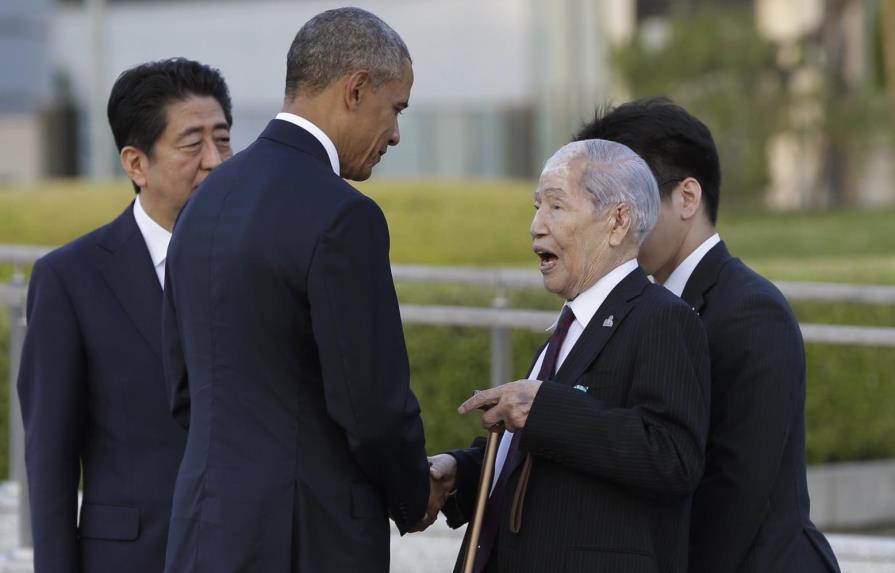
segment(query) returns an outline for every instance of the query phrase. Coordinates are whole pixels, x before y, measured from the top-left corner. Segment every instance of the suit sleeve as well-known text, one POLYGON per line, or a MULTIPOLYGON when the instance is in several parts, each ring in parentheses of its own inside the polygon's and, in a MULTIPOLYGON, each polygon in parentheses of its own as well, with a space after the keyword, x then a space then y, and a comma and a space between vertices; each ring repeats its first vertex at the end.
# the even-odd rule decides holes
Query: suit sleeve
POLYGON ((410 387, 410 376, 401 320, 388 257, 389 243, 386 221, 380 209, 372 200, 361 197, 347 201, 333 222, 320 238, 313 254, 307 284, 312 326, 321 365, 327 411, 331 418, 344 429, 350 450, 362 470, 383 494, 392 517, 402 534, 425 514, 429 490, 428 467, 419 405, 410 387))
POLYGON ((450 527, 457 528, 470 521, 474 513, 487 439, 483 437, 476 437, 470 448, 450 450, 446 452, 457 460, 457 472, 455 484, 455 490, 448 498, 442 510, 450 527))
POLYGON ((714 375, 726 377, 714 387, 723 389, 714 398, 712 427, 707 449, 705 476, 694 501, 692 546, 698 548, 696 553, 705 557, 703 563, 693 563, 693 571, 736 572, 752 543, 768 511, 769 498, 793 424, 804 401, 804 349, 798 325, 785 305, 778 299, 760 293, 743 296, 733 313, 723 321, 713 343, 721 346, 714 356, 714 375), (698 527, 709 522, 712 527, 698 527))
POLYGON ((25 431, 25 450, 31 506, 35 573, 78 573, 81 562, 77 531, 77 504, 83 431, 87 410, 86 362, 81 332, 75 310, 60 278, 46 260, 35 263, 30 283, 27 306, 28 326, 23 349, 20 372, 17 384, 25 431))
POLYGON ((666 304, 651 312, 649 321, 641 326, 643 331, 637 348, 632 348, 634 367, 627 402, 629 407, 612 407, 568 386, 552 383, 543 383, 536 396, 525 428, 521 435, 520 447, 538 457, 546 458, 575 470, 630 487, 639 488, 658 496, 680 496, 690 494, 696 487, 702 474, 709 413, 709 377, 708 350, 704 332, 697 315, 684 305, 666 304))

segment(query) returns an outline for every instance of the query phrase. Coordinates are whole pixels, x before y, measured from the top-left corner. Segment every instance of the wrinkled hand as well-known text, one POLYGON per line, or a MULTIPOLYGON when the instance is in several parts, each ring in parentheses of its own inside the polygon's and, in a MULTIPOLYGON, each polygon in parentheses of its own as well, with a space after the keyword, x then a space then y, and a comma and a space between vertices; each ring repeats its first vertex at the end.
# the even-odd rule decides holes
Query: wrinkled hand
POLYGON ((458 408, 459 414, 465 414, 475 409, 486 410, 481 421, 483 428, 490 429, 496 425, 501 424, 511 431, 515 432, 525 427, 532 404, 542 382, 538 380, 520 380, 476 393, 458 408))
POLYGON ((457 463, 454 457, 448 454, 440 454, 428 458, 430 467, 430 493, 425 515, 418 523, 408 530, 411 533, 423 531, 433 524, 451 492, 455 489, 457 463))
POLYGON ((439 454, 429 458, 430 468, 430 477, 433 490, 438 489, 438 512, 443 507, 448 497, 456 489, 457 460, 450 454, 439 454))

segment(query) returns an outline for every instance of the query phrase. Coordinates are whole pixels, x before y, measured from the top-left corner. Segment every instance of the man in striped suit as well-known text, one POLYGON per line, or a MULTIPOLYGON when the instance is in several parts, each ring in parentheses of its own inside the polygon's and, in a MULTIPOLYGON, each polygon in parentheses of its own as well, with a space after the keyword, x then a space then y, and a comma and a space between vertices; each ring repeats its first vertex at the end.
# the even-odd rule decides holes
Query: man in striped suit
POLYGON ((646 159, 658 181, 662 200, 659 221, 641 249, 640 262, 648 273, 699 313, 709 340, 712 377, 711 421, 704 476, 695 494, 690 543, 690 571, 694 573, 836 573, 840 570, 829 544, 810 520, 805 468, 804 406, 806 390, 806 370, 803 343, 798 324, 783 295, 768 281, 732 256, 716 231, 721 177, 719 157, 710 131, 702 122, 665 98, 629 102, 595 119, 578 133, 578 139, 603 138, 625 144, 646 159))
MULTIPOLYGON (((499 446, 495 478, 488 501, 475 563, 476 572, 621 571, 637 573, 684 572, 687 567, 687 537, 692 493, 702 473, 709 404, 708 348, 697 314, 666 290, 651 283, 637 262, 638 248, 656 221, 660 201, 656 183, 645 162, 624 145, 594 140, 566 145, 547 162, 535 194, 535 214, 530 231, 546 289, 564 298, 563 308, 549 342, 536 353, 528 378, 478 393, 460 407, 461 414, 477 408, 487 409, 481 421, 486 428, 500 423, 506 428, 499 446)), ((479 446, 433 457, 432 476, 457 489, 443 510, 455 528, 470 520, 484 450, 479 446)), ((458 571, 468 545, 468 534, 457 564, 458 571)))

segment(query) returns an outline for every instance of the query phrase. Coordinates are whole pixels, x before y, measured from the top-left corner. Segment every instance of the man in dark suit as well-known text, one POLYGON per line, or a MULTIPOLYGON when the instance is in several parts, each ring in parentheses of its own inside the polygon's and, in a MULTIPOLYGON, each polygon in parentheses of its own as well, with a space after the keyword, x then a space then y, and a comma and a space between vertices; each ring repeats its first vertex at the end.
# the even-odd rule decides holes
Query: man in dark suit
POLYGON ((816 573, 840 570, 829 544, 809 519, 809 498, 806 485, 804 415, 806 383, 804 347, 798 324, 784 297, 771 283, 731 256, 716 230, 721 173, 717 151, 708 127, 683 109, 664 98, 629 102, 603 115, 581 129, 575 139, 605 138, 627 145, 646 160, 660 184, 662 207, 658 223, 642 247, 639 261, 647 272, 698 312, 707 332, 711 356, 712 390, 711 419, 705 473, 694 498, 690 545, 690 571, 712 573, 816 573))
POLYGON ((145 64, 124 72, 116 81, 109 100, 108 115, 122 164, 138 195, 116 220, 46 255, 34 265, 27 304, 28 324, 18 385, 26 436, 26 458, 31 502, 35 572, 40 573, 121 573, 158 573, 162 572, 174 481, 187 435, 169 416, 161 357, 162 286, 167 243, 176 215, 187 198, 212 169, 229 157, 230 102, 227 86, 218 71, 189 60, 178 59, 145 64), (78 487, 83 473, 83 502, 78 520, 78 487))
MULTIPOLYGON (((487 506, 475 567, 476 572, 685 572, 691 495, 701 475, 708 420, 708 363, 705 337, 697 316, 668 291, 651 284, 636 262, 638 248, 656 220, 659 204, 657 185, 646 164, 626 147, 606 140, 568 144, 546 163, 535 196, 536 213, 530 229, 546 288, 566 301, 550 340, 536 355, 529 378, 480 392, 461 406, 461 414, 476 408, 487 409, 481 421, 486 428, 500 423, 506 427, 498 449, 497 470, 487 506)), ((444 511, 455 528, 470 519, 483 454, 480 447, 433 457, 433 477, 456 490, 444 511)), ((467 548, 468 532, 457 563, 458 571, 467 548)))
POLYGON ((342 179, 365 180, 388 148, 399 143, 398 115, 408 104, 413 76, 408 50, 398 34, 374 14, 348 7, 321 13, 304 25, 294 39, 287 58, 286 98, 282 113, 272 120, 257 141, 210 176, 181 214, 169 251, 164 325, 165 365, 175 416, 190 431, 175 490, 166 569, 170 573, 387 571, 389 562, 389 514, 402 533, 429 524, 437 511, 427 511, 429 480, 419 405, 409 386, 409 369, 398 305, 390 271, 388 228, 378 205, 342 179))

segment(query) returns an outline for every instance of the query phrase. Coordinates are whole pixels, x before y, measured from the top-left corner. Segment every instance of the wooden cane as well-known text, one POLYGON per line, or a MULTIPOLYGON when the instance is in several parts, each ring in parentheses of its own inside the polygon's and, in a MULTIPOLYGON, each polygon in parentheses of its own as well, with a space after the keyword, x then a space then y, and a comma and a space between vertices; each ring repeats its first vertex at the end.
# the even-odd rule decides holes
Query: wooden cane
POLYGON ((479 488, 474 517, 471 526, 472 527, 468 543, 464 564, 463 573, 472 573, 473 569, 487 501, 489 496, 493 475, 500 432, 500 427, 491 429, 487 441, 483 466, 480 478, 479 488))

